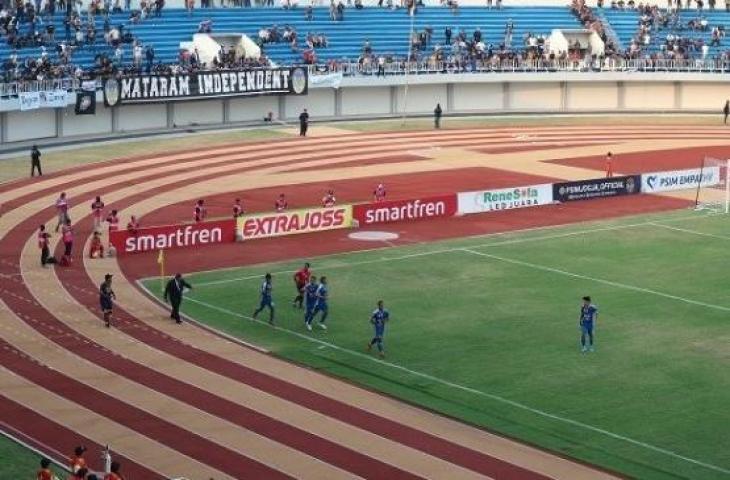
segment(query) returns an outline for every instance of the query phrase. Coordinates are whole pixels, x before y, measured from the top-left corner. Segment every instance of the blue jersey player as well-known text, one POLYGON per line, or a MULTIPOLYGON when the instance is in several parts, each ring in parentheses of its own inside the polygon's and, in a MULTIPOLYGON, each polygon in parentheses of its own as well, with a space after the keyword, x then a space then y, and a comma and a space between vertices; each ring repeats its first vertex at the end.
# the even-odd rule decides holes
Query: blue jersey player
POLYGON ((322 313, 319 321, 319 325, 323 330, 327 330, 327 327, 325 323, 328 315, 328 310, 329 290, 326 277, 322 276, 316 292, 317 301, 312 315, 310 321, 310 325, 316 314, 322 313))
POLYGON ((272 296, 273 285, 272 284, 272 277, 270 273, 267 273, 263 282, 260 288, 260 304, 253 314, 253 319, 255 320, 260 312, 267 308, 269 309, 269 324, 274 325, 274 304, 272 296))
POLYGON ((597 318, 598 310, 596 306, 591 303, 591 296, 585 296, 580 310, 579 324, 581 331, 581 351, 585 353, 587 351, 594 351, 594 339, 593 335, 594 325, 597 318), (588 345, 586 345, 586 337, 588 340, 588 345))
POLYGON ((384 309, 383 301, 381 300, 377 302, 377 308, 372 313, 370 320, 374 327, 375 332, 374 336, 367 347, 368 351, 372 350, 373 344, 377 346, 381 358, 384 358, 385 355, 383 343, 383 339, 385 330, 385 325, 389 320, 389 314, 388 310, 384 309))
POLYGON ((306 327, 310 332, 312 329, 311 325, 314 315, 314 311, 318 300, 317 293, 319 286, 314 276, 310 276, 305 285, 303 290, 303 294, 305 299, 305 317, 304 319, 306 327))

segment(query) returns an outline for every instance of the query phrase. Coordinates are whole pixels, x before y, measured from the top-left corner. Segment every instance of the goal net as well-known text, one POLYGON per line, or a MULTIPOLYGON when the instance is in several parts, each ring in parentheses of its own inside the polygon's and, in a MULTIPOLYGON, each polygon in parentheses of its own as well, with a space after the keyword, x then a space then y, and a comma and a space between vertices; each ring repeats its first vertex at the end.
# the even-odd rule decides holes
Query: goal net
POLYGON ((697 185, 696 200, 696 209, 701 210, 706 210, 721 213, 730 213, 730 179, 728 176, 728 172, 730 165, 730 160, 705 157, 700 170, 701 175, 697 185))

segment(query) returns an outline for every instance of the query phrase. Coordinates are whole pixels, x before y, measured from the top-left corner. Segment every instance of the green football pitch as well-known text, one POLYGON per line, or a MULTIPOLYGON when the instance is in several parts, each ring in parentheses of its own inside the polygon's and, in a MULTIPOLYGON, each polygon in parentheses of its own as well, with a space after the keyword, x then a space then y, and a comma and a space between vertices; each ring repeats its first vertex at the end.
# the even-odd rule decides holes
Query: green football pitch
MULTIPOLYGON (((194 287, 183 304, 185 314, 227 333, 265 347, 276 355, 486 428, 639 479, 730 479, 730 219, 726 216, 683 211, 671 213, 358 252, 308 259, 316 275, 327 275, 330 287, 329 331, 304 329, 301 312, 291 306, 294 293, 292 273, 305 259, 193 274, 188 277, 194 287), (595 353, 580 353, 578 311, 582 295, 591 295, 599 309, 595 353), (380 298, 392 314, 385 336, 386 359, 365 352, 373 331, 368 318, 380 298), (249 317, 257 302, 260 283, 265 272, 273 273, 277 316, 275 328, 266 324, 267 311, 255 322, 249 317)), ((147 279, 144 285, 159 294, 159 279, 147 279)))

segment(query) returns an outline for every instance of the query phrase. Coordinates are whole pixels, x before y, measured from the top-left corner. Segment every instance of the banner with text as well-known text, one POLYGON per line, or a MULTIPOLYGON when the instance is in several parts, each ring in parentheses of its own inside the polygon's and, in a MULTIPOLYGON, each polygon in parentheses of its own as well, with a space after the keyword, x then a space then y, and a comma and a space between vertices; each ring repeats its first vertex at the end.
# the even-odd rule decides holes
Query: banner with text
POLYGON ((553 203, 553 191, 552 184, 541 184, 528 186, 520 187, 458 193, 458 212, 461 214, 467 214, 487 212, 547 205, 553 203))
POLYGON ((641 180, 640 175, 633 175, 629 176, 625 176, 585 180, 578 181, 557 183, 553 184, 553 197, 555 201, 565 202, 569 201, 618 196, 640 193, 641 180))
POLYGON ((669 171, 646 173, 641 175, 641 189, 642 193, 650 193, 688 189, 693 189, 699 186, 710 186, 719 185, 721 182, 719 166, 712 166, 701 169, 699 168, 669 171))
POLYGON ((302 95, 308 92, 308 71, 302 67, 283 68, 252 69, 248 70, 201 71, 187 74, 165 75, 139 75, 105 79, 103 83, 104 101, 106 106, 115 106, 120 104, 156 102, 174 100, 186 100, 221 97, 270 95, 302 95))
POLYGON ((45 108, 63 108, 67 106, 72 94, 64 90, 54 90, 52 91, 43 91, 19 93, 18 95, 20 106, 20 110, 23 111, 45 108))
POLYGON ((266 213, 246 215, 238 218, 237 231, 241 239, 246 240, 331 230, 336 229, 347 228, 352 225, 352 205, 343 205, 326 208, 317 208, 296 210, 272 213, 266 213))
POLYGON ((114 247, 118 255, 137 253, 162 249, 181 248, 234 242, 236 238, 236 225, 233 219, 182 225, 173 225, 142 228, 133 233, 126 230, 119 230, 110 232, 110 242, 114 247))
POLYGON ((446 195, 409 200, 401 200, 353 205, 353 218, 357 221, 359 226, 400 221, 409 221, 413 220, 452 216, 457 213, 457 199, 455 194, 446 195))

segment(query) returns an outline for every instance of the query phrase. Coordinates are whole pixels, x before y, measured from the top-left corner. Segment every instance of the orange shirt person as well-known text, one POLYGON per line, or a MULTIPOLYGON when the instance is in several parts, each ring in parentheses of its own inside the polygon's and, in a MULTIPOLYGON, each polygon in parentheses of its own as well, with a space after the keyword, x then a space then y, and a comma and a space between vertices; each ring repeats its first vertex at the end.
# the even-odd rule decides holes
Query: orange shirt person
POLYGON ((110 473, 107 474, 104 478, 104 480, 124 480, 124 477, 119 473, 120 467, 120 466, 119 462, 113 461, 111 464, 110 469, 110 473))
POLYGON ((608 152, 606 157, 605 170, 606 174, 606 178, 612 178, 613 176, 613 156, 611 152, 608 152))
POLYGON ((43 458, 40 463, 41 468, 38 470, 36 480, 55 480, 52 472, 50 469, 50 460, 46 458, 43 458))
POLYGON ((87 465, 83 455, 87 448, 83 446, 77 446, 74 451, 74 455, 70 458, 70 462, 69 464, 71 472, 75 473, 81 469, 86 469, 87 465))

